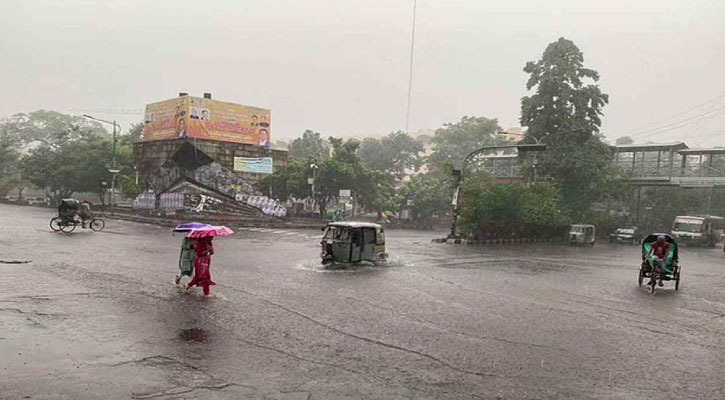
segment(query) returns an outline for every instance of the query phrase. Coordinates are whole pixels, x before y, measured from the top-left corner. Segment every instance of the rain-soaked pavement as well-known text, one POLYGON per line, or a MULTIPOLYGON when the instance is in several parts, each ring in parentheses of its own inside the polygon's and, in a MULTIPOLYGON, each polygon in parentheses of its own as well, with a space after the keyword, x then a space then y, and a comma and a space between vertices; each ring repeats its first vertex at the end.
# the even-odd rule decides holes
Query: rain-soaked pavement
POLYGON ((110 220, 101 234, 79 229, 72 234, 52 233, 47 225, 53 210, 0 204, 0 271, 4 288, 0 292, 0 398, 19 399, 170 399, 193 398, 218 399, 498 399, 643 399, 725 399, 725 257, 720 249, 682 249, 683 281, 678 293, 670 283, 652 295, 636 284, 639 253, 636 247, 599 244, 593 248, 540 245, 480 247, 430 243, 437 232, 389 231, 387 236, 392 262, 386 267, 363 266, 345 270, 323 270, 318 263, 319 231, 243 230, 230 237, 218 239, 212 264, 213 298, 203 298, 197 289, 185 294, 173 285, 180 236, 172 237, 167 228, 110 220))

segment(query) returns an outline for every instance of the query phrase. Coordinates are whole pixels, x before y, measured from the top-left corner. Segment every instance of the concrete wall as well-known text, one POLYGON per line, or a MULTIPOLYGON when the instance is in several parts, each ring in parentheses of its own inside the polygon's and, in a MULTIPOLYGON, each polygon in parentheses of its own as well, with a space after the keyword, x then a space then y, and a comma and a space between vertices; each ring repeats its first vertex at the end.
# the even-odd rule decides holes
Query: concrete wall
POLYGON ((249 185, 254 185, 268 174, 233 172, 234 157, 273 157, 273 170, 277 171, 287 164, 287 151, 269 149, 253 145, 204 140, 186 139, 174 139, 160 141, 141 142, 134 144, 134 154, 141 183, 147 188, 159 192, 164 190, 184 176, 194 179, 203 184, 214 187, 216 182, 204 182, 210 179, 208 172, 222 170, 225 174, 230 171, 249 185), (199 168, 213 163, 218 163, 222 168, 199 168))

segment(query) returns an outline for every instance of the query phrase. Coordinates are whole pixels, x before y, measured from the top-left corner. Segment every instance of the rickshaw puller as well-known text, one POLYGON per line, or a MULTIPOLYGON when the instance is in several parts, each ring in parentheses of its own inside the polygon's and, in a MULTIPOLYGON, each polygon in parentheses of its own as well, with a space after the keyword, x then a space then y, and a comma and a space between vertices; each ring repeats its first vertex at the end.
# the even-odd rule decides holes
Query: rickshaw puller
MULTIPOLYGON (((665 261, 669 253, 670 245, 665 239, 665 235, 659 235, 656 242, 652 244, 651 249, 651 253, 654 257, 653 260, 657 267, 662 271, 664 270, 665 261)), ((659 279, 658 284, 661 288, 662 285, 663 287, 662 276, 661 274, 659 279)), ((654 279, 654 273, 653 273, 648 284, 652 284, 652 280, 654 279)))
POLYGON ((80 214, 82 224, 82 228, 86 228, 86 221, 92 220, 93 218, 93 214, 89 202, 84 200, 81 205, 80 214))

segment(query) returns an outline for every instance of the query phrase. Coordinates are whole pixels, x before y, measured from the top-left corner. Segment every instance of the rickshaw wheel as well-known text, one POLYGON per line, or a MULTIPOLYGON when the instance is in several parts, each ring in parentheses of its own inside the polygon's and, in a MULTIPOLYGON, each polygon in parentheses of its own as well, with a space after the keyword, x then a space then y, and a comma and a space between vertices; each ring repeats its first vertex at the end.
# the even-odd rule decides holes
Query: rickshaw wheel
POLYGON ((75 224, 71 222, 72 223, 67 223, 60 225, 60 230, 65 233, 70 233, 75 230, 76 226, 75 224))
POLYGON ((91 230, 92 230, 97 232, 103 230, 105 226, 105 222, 101 219, 93 219, 90 223, 89 225, 91 230))
POLYGON ((60 219, 57 217, 55 217, 50 220, 50 225, 49 223, 51 230, 52 230, 56 232, 61 230, 60 219))
POLYGON ((644 273, 644 272, 641 267, 639 270, 638 282, 638 286, 640 286, 641 287, 643 283, 644 273))
POLYGON ((650 288, 651 293, 654 294, 656 286, 656 281, 657 281, 655 272, 653 270, 651 279, 650 288))
POLYGON ((680 275, 679 270, 675 278, 675 289, 676 291, 679 290, 680 279, 680 275))

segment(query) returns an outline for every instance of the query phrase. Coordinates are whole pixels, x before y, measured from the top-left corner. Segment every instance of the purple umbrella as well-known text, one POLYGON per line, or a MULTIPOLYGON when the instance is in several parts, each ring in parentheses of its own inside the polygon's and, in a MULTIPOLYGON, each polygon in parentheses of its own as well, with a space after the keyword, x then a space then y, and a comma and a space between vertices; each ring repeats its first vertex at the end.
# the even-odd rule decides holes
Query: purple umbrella
POLYGON ((173 232, 187 232, 191 231, 195 229, 204 228, 210 226, 209 224, 194 222, 188 222, 190 223, 186 223, 176 226, 173 230, 173 232))

